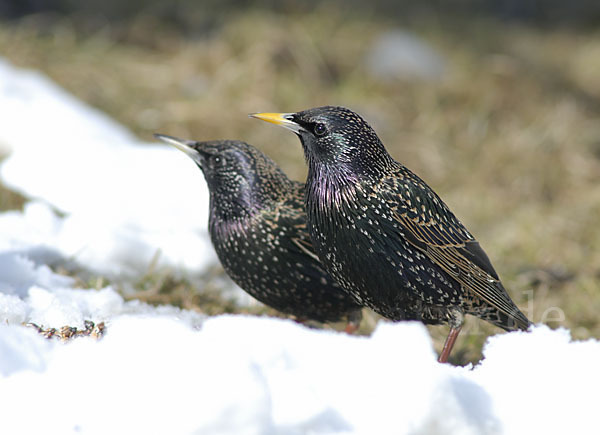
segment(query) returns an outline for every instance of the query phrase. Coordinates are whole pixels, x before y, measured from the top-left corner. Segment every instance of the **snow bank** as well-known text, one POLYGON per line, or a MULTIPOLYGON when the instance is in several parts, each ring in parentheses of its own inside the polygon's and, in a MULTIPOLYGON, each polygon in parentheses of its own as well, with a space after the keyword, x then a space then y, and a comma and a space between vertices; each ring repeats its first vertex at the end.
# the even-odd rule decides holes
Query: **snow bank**
POLYGON ((0 58, 0 111, 3 115, 0 133, 0 147, 11 154, 1 166, 0 177, 5 185, 31 198, 44 199, 26 207, 25 212, 0 215, 0 248, 17 250, 42 262, 59 259, 114 279, 133 278, 144 274, 155 258, 159 265, 196 274, 217 261, 207 234, 208 192, 201 173, 190 160, 170 147, 140 143, 129 131, 103 114, 77 100, 39 73, 15 68, 0 58), (53 209, 64 213, 65 217, 58 216, 53 209))
POLYGON ((0 60, 0 109, 3 114, 0 142, 12 152, 0 171, 3 182, 34 199, 23 210, 0 213, 0 433, 5 434, 166 434, 450 434, 597 433, 596 395, 600 388, 600 341, 572 342, 568 331, 536 327, 530 333, 517 332, 489 338, 482 363, 471 369, 438 364, 427 329, 419 323, 380 323, 371 337, 352 337, 336 332, 311 330, 286 320, 237 316, 208 317, 172 307, 152 307, 135 301, 126 302, 110 286, 100 290, 74 288, 73 279, 55 274, 49 266, 70 262, 101 274, 116 277, 142 275, 159 250, 159 264, 196 272, 215 260, 206 234, 207 194, 200 173, 184 155, 163 147, 138 144, 129 132, 103 115, 77 101, 37 73, 19 70, 0 60), (106 335, 99 341, 83 336, 66 343, 45 339, 25 323, 32 322, 50 329, 68 325, 83 329, 85 320, 106 324, 106 335))
MULTIPOLYGON (((23 434, 113 433, 228 434, 449 434, 596 433, 595 394, 600 387, 597 369, 600 358, 600 341, 572 342, 567 331, 536 327, 529 333, 518 332, 491 337, 484 350, 484 360, 474 368, 463 368, 437 363, 427 329, 419 323, 380 323, 371 337, 356 337, 330 331, 311 330, 288 320, 229 315, 210 318, 171 307, 154 308, 138 302, 126 302, 109 287, 101 290, 72 289, 65 278, 22 260, 23 278, 2 279, 5 292, 0 294, 0 433, 23 434), (100 341, 85 336, 66 343, 45 339, 19 322, 30 322, 56 327, 66 324, 81 326, 86 319, 107 322, 106 334, 100 341)), ((0 274, 12 266, 12 259, 0 256, 0 274)))

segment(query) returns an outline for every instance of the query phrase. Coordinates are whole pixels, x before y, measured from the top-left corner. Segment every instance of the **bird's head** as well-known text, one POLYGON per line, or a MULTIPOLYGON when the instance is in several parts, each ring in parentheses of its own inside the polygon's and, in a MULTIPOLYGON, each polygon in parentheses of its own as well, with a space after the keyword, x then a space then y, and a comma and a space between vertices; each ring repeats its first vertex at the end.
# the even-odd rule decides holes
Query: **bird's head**
POLYGON ((380 173, 392 160, 375 132, 367 122, 359 115, 347 108, 334 106, 325 106, 292 113, 257 113, 250 116, 285 127, 298 135, 302 143, 306 160, 312 169, 325 168, 342 171, 349 171, 353 174, 366 176, 380 173))
POLYGON ((291 182, 273 161, 251 145, 241 141, 229 140, 220 140, 199 142, 190 140, 185 140, 155 133, 155 137, 174 146, 189 156, 200 168, 204 174, 211 196, 211 209, 215 209, 224 218, 233 218, 251 215, 255 211, 266 205, 271 201, 277 200, 288 187, 291 182))

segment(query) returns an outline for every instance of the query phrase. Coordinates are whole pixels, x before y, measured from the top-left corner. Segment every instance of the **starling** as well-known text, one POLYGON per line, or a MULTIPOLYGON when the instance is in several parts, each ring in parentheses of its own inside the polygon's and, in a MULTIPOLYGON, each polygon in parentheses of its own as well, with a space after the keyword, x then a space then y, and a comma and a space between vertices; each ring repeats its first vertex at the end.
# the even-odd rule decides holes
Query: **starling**
POLYGON ((486 254, 475 239, 434 191, 414 173, 391 157, 374 131, 359 115, 346 108, 327 106, 294 113, 264 113, 251 116, 286 127, 294 132, 300 139, 309 168, 305 201, 309 230, 316 252, 328 271, 356 300, 391 320, 418 320, 428 324, 449 323, 450 331, 439 360, 445 363, 464 322, 464 314, 474 315, 506 330, 527 329, 531 323, 511 300, 486 254))
POLYGON ((353 332, 360 324, 362 307, 351 296, 344 292, 326 272, 315 253, 307 230, 306 215, 304 209, 304 185, 289 179, 273 161, 251 145, 241 141, 225 140, 201 142, 192 141, 156 134, 157 138, 171 144, 191 157, 203 172, 210 192, 209 231, 213 246, 227 274, 244 290, 259 301, 282 312, 293 315, 300 320, 314 320, 322 322, 337 321, 344 317, 348 319, 347 333, 353 332))

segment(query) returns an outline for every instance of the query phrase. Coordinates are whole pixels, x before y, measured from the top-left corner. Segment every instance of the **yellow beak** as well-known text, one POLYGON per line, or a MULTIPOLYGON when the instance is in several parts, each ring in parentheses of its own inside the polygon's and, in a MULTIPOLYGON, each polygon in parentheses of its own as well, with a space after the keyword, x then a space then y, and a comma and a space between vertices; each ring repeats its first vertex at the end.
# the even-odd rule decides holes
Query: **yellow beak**
POLYGON ((301 126, 292 120, 295 113, 255 113, 248 116, 255 118, 278 125, 293 131, 296 133, 303 129, 301 126))

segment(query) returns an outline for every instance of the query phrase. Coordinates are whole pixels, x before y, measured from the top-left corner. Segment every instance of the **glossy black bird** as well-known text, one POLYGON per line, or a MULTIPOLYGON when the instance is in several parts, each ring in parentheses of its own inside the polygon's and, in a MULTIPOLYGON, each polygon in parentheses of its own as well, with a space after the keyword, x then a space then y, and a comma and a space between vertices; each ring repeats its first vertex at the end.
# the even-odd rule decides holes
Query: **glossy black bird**
POLYGON ((197 142, 156 134, 155 137, 173 145, 188 155, 203 171, 210 193, 209 231, 212 243, 226 272, 241 288, 263 303, 285 313, 291 314, 302 320, 335 321, 347 316, 349 322, 346 331, 351 332, 357 328, 361 319, 361 307, 353 298, 343 291, 327 273, 315 254, 306 226, 306 217, 304 209, 304 184, 290 180, 274 162, 254 147, 244 142, 228 140, 197 142))
POLYGON ((299 135, 309 168, 305 201, 309 231, 318 255, 328 271, 355 299, 391 320, 419 320, 428 324, 449 323, 451 329, 440 357, 441 363, 446 361, 464 322, 464 314, 474 315, 506 330, 527 329, 531 323, 511 300, 486 254, 475 239, 434 191, 414 173, 391 157, 374 131, 359 115, 346 108, 326 106, 295 113, 264 113, 251 116, 286 127, 299 135))

